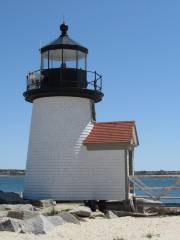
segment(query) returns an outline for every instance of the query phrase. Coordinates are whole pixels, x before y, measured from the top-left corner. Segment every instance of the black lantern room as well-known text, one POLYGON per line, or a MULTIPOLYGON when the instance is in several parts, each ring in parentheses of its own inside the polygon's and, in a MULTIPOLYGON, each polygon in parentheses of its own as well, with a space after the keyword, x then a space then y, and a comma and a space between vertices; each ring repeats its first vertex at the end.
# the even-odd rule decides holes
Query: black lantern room
POLYGON ((29 72, 27 76, 27 89, 24 93, 25 99, 30 102, 37 98, 51 96, 70 96, 83 97, 91 99, 95 102, 100 102, 104 94, 101 92, 102 88, 102 76, 95 71, 87 71, 87 59, 88 49, 84 47, 70 38, 67 33, 69 27, 63 22, 60 27, 61 33, 59 37, 55 40, 49 44, 45 46, 40 49, 41 55, 41 66, 39 70, 33 72, 29 72))

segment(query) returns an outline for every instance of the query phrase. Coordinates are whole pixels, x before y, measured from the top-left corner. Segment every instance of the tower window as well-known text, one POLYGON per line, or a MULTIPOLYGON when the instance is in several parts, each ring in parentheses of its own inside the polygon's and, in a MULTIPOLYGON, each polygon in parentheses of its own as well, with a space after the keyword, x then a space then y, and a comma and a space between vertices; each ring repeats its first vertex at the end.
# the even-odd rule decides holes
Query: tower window
POLYGON ((91 101, 91 117, 92 121, 96 121, 96 115, 95 106, 94 102, 91 101))

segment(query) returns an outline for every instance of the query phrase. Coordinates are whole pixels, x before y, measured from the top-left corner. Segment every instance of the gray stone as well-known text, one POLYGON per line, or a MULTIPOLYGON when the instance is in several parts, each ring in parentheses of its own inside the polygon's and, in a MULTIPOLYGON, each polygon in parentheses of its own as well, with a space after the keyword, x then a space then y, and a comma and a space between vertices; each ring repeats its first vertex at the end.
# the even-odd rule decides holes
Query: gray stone
POLYGON ((56 213, 54 206, 49 206, 51 207, 43 208, 39 211, 41 211, 41 215, 42 214, 45 216, 54 216, 56 213))
POLYGON ((53 199, 46 199, 44 200, 32 200, 30 201, 32 205, 37 206, 35 207, 46 208, 51 206, 55 206, 56 204, 55 200, 54 202, 53 199))
POLYGON ((6 211, 12 209, 6 206, 9 206, 5 204, 4 204, 0 204, 0 213, 2 211, 6 211))
POLYGON ((113 211, 113 213, 119 217, 129 216, 136 217, 146 217, 149 215, 147 214, 133 212, 123 211, 113 211))
POLYGON ((24 219, 28 219, 39 216, 41 214, 37 211, 27 211, 15 210, 12 210, 8 211, 7 217, 19 219, 26 220, 24 219))
POLYGON ((37 211, 37 208, 36 208, 30 204, 22 204, 20 205, 21 204, 17 205, 17 209, 24 211, 37 211))
POLYGON ((70 211, 69 212, 74 215, 76 215, 80 217, 89 217, 90 216, 92 212, 90 208, 85 206, 80 206, 80 207, 73 209, 70 211))
POLYGON ((61 225, 65 223, 64 219, 60 216, 49 216, 47 217, 48 221, 49 221, 55 226, 61 225))
POLYGON ((90 218, 94 219, 97 218, 105 218, 105 217, 104 213, 103 213, 99 211, 95 211, 97 212, 92 212, 90 216, 90 218))
POLYGON ((0 219, 0 231, 5 231, 16 232, 20 232, 21 230, 22 222, 19 221, 15 219, 7 218, 8 217, 0 219))
POLYGON ((106 211, 106 217, 109 219, 114 219, 119 217, 114 213, 111 211, 106 211))
POLYGON ((0 211, 0 218, 7 217, 8 213, 8 211, 6 210, 2 210, 4 211, 0 211))
POLYGON ((21 204, 27 202, 23 200, 19 195, 19 194, 12 192, 4 192, 0 191, 0 204, 21 204))
POLYGON ((27 211, 25 210, 36 211, 37 209, 35 207, 30 204, 0 204, 0 211, 11 210, 18 210, 27 211))
POLYGON ((59 216, 60 216, 65 220, 63 221, 76 224, 80 224, 80 221, 72 214, 68 212, 64 211, 63 210, 60 214, 59 212, 59 216))
POLYGON ((157 200, 150 199, 140 198, 135 198, 135 201, 137 205, 141 205, 156 206, 157 205, 158 206, 162 204, 162 202, 157 200))
POLYGON ((31 218, 27 220, 25 220, 23 225, 22 228, 21 232, 24 233, 42 234, 45 234, 51 231, 55 228, 55 224, 54 226, 45 216, 41 215, 39 215, 39 216, 31 218))

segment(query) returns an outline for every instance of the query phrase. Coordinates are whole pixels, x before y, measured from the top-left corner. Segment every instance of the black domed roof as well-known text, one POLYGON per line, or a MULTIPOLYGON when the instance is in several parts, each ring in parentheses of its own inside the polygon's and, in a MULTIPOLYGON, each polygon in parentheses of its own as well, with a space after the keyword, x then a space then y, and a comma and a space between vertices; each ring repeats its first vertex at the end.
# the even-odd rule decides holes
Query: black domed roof
POLYGON ((77 50, 81 51, 85 53, 88 53, 88 49, 83 46, 69 37, 67 33, 68 28, 68 24, 67 26, 64 22, 60 25, 61 35, 59 37, 50 43, 44 46, 40 49, 42 53, 48 50, 59 49, 70 49, 77 50))

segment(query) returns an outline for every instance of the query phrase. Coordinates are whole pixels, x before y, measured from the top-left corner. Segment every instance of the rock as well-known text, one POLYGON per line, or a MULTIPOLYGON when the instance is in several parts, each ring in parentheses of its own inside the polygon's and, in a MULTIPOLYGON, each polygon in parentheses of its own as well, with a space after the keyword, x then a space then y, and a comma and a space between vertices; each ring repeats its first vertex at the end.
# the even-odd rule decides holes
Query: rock
POLYGON ((162 204, 160 201, 151 199, 139 198, 135 198, 135 203, 138 205, 147 205, 152 206, 157 205, 158 206, 162 204))
POLYGON ((145 213, 145 206, 143 205, 136 205, 136 212, 143 213, 145 213))
POLYGON ((109 219, 114 219, 119 217, 111 211, 107 210, 109 211, 106 211, 106 217, 109 219))
POLYGON ((44 208, 39 211, 41 211, 41 215, 42 214, 45 216, 54 216, 56 213, 54 206, 49 206, 51 207, 44 208))
POLYGON ((24 219, 28 219, 39 216, 41 214, 37 211, 24 211, 18 210, 20 211, 16 210, 12 210, 8 211, 7 217, 19 219, 26 220, 24 219))
POLYGON ((104 212, 106 211, 106 201, 104 200, 99 200, 97 204, 98 204, 98 207, 99 211, 104 212))
POLYGON ((162 206, 158 207, 154 208, 156 207, 147 208, 146 211, 146 213, 153 215, 152 214, 156 215, 154 214, 161 215, 180 215, 180 208, 178 207, 171 207, 162 206))
POLYGON ((63 210, 60 214, 59 212, 59 216, 61 216, 65 222, 73 223, 76 224, 80 224, 80 221, 72 214, 68 212, 64 211, 63 210))
POLYGON ((24 211, 37 211, 37 208, 36 208, 30 204, 22 204, 20 205, 20 204, 15 206, 17 206, 17 209, 24 211))
POLYGON ((0 231, 5 231, 16 232, 20 232, 21 230, 22 224, 23 223, 19 221, 14 219, 8 218, 7 217, 5 218, 0 219, 0 231))
POLYGON ((23 200, 19 195, 19 194, 12 192, 6 192, 0 191, 0 204, 20 204, 25 203, 27 202, 23 200))
POLYGON ((94 212, 96 211, 98 202, 96 201, 98 200, 86 200, 85 202, 84 200, 84 205, 88 207, 94 212))
POLYGON ((77 216, 78 215, 75 215, 76 219, 80 221, 81 222, 87 222, 86 218, 77 216))
POLYGON ((71 214, 76 215, 80 217, 89 217, 90 216, 92 211, 91 210, 89 207, 84 206, 80 206, 80 207, 73 209, 69 211, 71 214))
POLYGON ((8 213, 8 211, 0 211, 0 218, 7 217, 8 213))
POLYGON ((64 219, 60 216, 49 216, 47 217, 48 221, 49 221, 55 226, 61 225, 65 223, 64 219))
POLYGON ((136 217, 146 217, 150 215, 147 214, 139 213, 124 211, 113 211, 113 213, 119 217, 129 216, 136 217))
POLYGON ((12 209, 10 207, 6 207, 9 205, 4 204, 0 204, 0 213, 2 211, 6 211, 12 209))
POLYGON ((27 211, 25 210, 36 211, 37 209, 35 207, 30 204, 3 204, 1 205, 0 206, 0 211, 11 210, 20 210, 25 211, 23 210, 27 211))
POLYGON ((94 219, 99 217, 100 218, 105 218, 105 217, 104 213, 103 213, 99 211, 95 212, 92 212, 90 216, 90 218, 94 219))
POLYGON ((38 207, 42 208, 46 208, 51 206, 55 206, 56 204, 56 202, 51 199, 47 199, 43 200, 32 200, 30 201, 32 205, 38 207))
POLYGON ((21 232, 24 233, 42 234, 45 234, 51 231, 55 228, 55 224, 54 226, 45 216, 41 215, 39 215, 39 216, 31 218, 27 220, 25 220, 23 226, 22 224, 22 228, 21 232))

